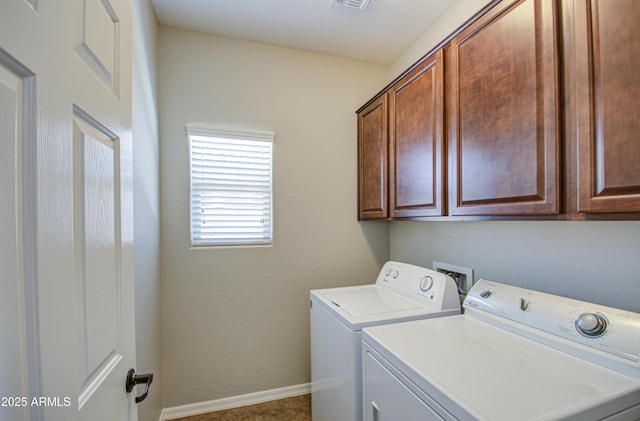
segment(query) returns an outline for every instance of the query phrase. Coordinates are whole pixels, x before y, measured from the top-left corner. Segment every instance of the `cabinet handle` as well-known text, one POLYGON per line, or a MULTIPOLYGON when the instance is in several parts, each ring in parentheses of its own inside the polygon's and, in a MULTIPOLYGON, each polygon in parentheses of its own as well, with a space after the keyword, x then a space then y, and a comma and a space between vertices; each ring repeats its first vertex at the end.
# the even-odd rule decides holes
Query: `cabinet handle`
POLYGON ((371 403, 373 414, 373 421, 381 421, 380 414, 380 410, 375 401, 371 401, 371 403))

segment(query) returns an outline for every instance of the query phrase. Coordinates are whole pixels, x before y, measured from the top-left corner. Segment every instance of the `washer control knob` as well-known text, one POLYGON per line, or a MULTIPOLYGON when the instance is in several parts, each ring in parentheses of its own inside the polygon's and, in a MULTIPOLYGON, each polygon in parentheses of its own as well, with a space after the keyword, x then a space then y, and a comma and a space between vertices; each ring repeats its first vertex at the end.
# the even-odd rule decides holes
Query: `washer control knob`
POLYGON ((492 295, 492 291, 487 289, 480 293, 480 296, 483 298, 488 298, 492 295))
POLYGON ((604 334, 607 328, 607 321, 604 316, 597 313, 583 313, 577 318, 575 322, 575 326, 579 333, 587 337, 598 337, 604 334))
POLYGON ((398 278, 399 274, 399 271, 397 270, 395 271, 394 271, 393 275, 393 279, 394 279, 398 278))
POLYGON ((423 277, 420 281, 420 287, 421 291, 426 292, 430 290, 433 286, 433 278, 428 275, 423 277))

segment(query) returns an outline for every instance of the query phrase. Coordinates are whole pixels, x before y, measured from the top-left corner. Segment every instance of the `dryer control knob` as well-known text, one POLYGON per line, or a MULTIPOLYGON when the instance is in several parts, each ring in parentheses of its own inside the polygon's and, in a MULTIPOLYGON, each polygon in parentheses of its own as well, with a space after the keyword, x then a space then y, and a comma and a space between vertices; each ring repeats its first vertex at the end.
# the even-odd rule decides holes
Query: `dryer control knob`
POLYGON ((596 313, 583 313, 577 318, 575 322, 575 326, 579 333, 587 337, 598 337, 604 334, 607 328, 607 321, 603 315, 596 313))
POLYGON ((426 292, 430 290, 433 286, 433 278, 428 275, 423 277, 420 281, 420 287, 421 291, 426 292))

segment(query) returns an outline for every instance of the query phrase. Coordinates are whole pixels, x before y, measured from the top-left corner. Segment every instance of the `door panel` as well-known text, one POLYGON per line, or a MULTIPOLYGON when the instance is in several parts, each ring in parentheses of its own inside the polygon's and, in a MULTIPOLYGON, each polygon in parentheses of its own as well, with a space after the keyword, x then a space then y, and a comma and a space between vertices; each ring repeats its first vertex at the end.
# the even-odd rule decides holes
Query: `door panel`
POLYGON ((25 297, 25 283, 22 254, 21 201, 22 178, 20 174, 21 162, 23 85, 22 79, 8 69, 7 58, 0 57, 0 292, 0 307, 2 311, 0 319, 0 379, 11 379, 11 381, 0 381, 0 419, 29 419, 29 405, 23 405, 22 397, 29 397, 27 345, 27 316, 32 319, 31 308, 27 308, 25 297))
POLYGON ((117 85, 118 66, 117 61, 120 55, 119 44, 119 19, 111 3, 107 1, 93 0, 87 0, 77 7, 76 18, 80 24, 76 26, 76 43, 75 50, 78 56, 105 85, 110 90, 115 92, 117 85))
POLYGON ((3 396, 26 397, 27 407, 11 407, 7 416, 1 406, 0 418, 15 420, 136 420, 135 396, 124 391, 128 368, 135 367, 131 141, 131 31, 130 6, 127 0, 71 0, 27 2, 23 0, 5 0, 0 3, 0 158, 3 172, 0 184, 0 255, 2 292, 0 311, 0 326, 2 337, 16 338, 9 342, 1 341, 0 390, 3 396))
POLYGON ((117 199, 116 192, 119 188, 117 169, 117 138, 76 109, 74 124, 74 215, 76 254, 76 279, 78 283, 80 301, 76 304, 82 313, 80 331, 82 357, 79 361, 82 385, 79 400, 81 409, 100 381, 113 373, 122 358, 120 307, 118 297, 120 278, 117 270, 119 253, 117 199))

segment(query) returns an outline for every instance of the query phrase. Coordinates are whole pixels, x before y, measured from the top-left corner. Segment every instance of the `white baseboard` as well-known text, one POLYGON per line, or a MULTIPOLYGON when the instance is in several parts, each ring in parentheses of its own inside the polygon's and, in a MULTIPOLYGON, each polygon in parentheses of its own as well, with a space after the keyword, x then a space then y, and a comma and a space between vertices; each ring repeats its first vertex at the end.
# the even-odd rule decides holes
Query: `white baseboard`
POLYGON ((262 403, 270 401, 303 395, 311 393, 311 383, 291 386, 259 392, 203 402, 172 407, 163 409, 160 420, 163 421, 228 409, 236 408, 244 406, 262 403))

